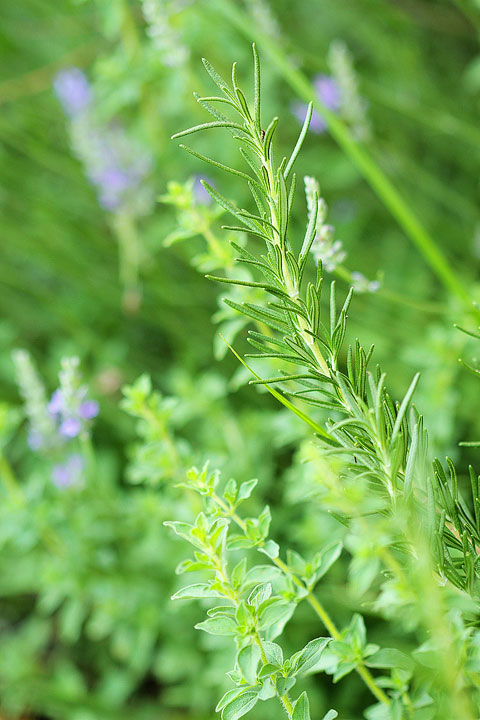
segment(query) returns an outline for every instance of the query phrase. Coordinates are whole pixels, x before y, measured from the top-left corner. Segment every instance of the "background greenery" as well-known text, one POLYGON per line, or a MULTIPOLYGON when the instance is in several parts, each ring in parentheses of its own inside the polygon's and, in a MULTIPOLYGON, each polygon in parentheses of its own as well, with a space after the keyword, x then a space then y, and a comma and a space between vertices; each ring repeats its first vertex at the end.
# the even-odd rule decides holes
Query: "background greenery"
MULTIPOLYGON (((263 60, 264 112, 280 115, 280 149, 286 152, 298 136, 298 122, 289 110, 297 95, 269 49, 272 44, 289 65, 309 78, 328 72, 327 55, 332 42, 341 39, 350 49, 372 136, 362 145, 430 235, 469 298, 480 300, 477 267, 480 251, 478 192, 480 62, 478 55, 479 8, 475 2, 356 0, 275 1, 165 3, 177 45, 189 50, 185 62, 172 66, 153 42, 140 1, 112 0, 55 3, 39 0, 4 4, 0 12, 0 192, 2 240, 0 246, 0 379, 2 399, 2 445, 19 486, 13 491, 3 464, 0 517, 0 711, 7 718, 29 717, 86 720, 113 718, 211 718, 231 650, 193 631, 198 613, 194 606, 173 606, 168 599, 177 586, 174 569, 184 553, 161 524, 183 510, 172 482, 189 463, 207 460, 241 480, 260 477, 260 498, 272 506, 277 539, 287 526, 299 549, 341 531, 330 517, 320 517, 297 489, 303 472, 296 451, 304 430, 269 398, 246 385, 235 358, 221 355, 212 319, 222 294, 194 265, 206 242, 198 236, 165 248, 165 238, 177 228, 180 215, 168 204, 155 202, 147 214, 133 218, 141 250, 139 307, 129 305, 119 273, 119 242, 124 226, 114 213, 103 211, 70 142, 69 123, 52 88, 57 71, 69 66, 82 67, 94 88, 98 123, 120 123, 131 140, 148 148, 154 160, 147 180, 155 197, 165 194, 170 179, 183 183, 204 168, 169 139, 173 132, 206 119, 191 93, 209 94, 212 89, 199 61, 204 55, 225 75, 234 59, 244 80, 251 69, 250 42, 256 39, 263 60), (48 464, 28 449, 11 357, 16 347, 29 349, 51 393, 62 355, 80 355, 84 377, 102 408, 93 433, 97 457, 97 480, 79 496, 57 491, 51 484, 48 464), (135 423, 119 406, 120 387, 147 372, 160 393, 176 399, 166 403, 154 453, 145 460, 134 447, 135 423), (140 461, 147 465, 140 474, 155 482, 131 482, 140 461), (179 456, 167 452, 167 438, 173 438, 179 456)), ((384 276, 381 290, 354 298, 348 336, 376 344, 376 359, 388 373, 392 396, 401 396, 415 371, 423 372, 416 400, 425 415, 433 451, 459 459, 464 468, 478 451, 458 448, 458 442, 480 437, 475 379, 461 368, 457 357, 472 358, 477 349, 452 327, 454 322, 474 327, 468 305, 450 291, 343 148, 329 133, 308 135, 297 172, 316 176, 330 208, 329 219, 348 254, 345 266, 372 278, 384 276)), ((318 714, 332 706, 351 718, 365 691, 354 676, 339 690, 324 680, 310 683, 318 714)), ((347 622, 354 602, 335 571, 321 590, 327 606, 337 606, 347 622)), ((235 167, 236 152, 227 135, 199 138, 195 147, 205 154, 215 141, 216 157, 235 167)), ((293 649, 310 634, 308 613, 299 612, 286 636, 293 649)), ((239 194, 234 182, 208 171, 225 195, 239 194)), ((372 614, 369 638, 383 640, 388 628, 372 614)), ((292 227, 303 228, 304 203, 299 192, 292 227)), ((220 238, 221 218, 211 226, 220 238)), ((244 347, 243 329, 235 344, 244 347)))

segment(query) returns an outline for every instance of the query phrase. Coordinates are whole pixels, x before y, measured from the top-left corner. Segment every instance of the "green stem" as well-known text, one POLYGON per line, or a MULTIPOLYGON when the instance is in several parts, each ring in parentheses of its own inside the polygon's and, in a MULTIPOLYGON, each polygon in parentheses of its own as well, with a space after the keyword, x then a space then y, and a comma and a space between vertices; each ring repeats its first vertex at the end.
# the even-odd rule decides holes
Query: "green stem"
POLYGON ((290 60, 271 38, 254 26, 242 11, 235 7, 231 0, 213 0, 211 6, 215 12, 227 17, 238 29, 250 39, 254 38, 257 43, 262 47, 291 87, 307 102, 312 101, 314 106, 327 120, 330 133, 355 164, 399 224, 410 238, 445 287, 460 299, 466 306, 471 307, 471 298, 464 285, 451 268, 450 263, 431 236, 418 220, 409 206, 388 178, 363 147, 355 141, 345 124, 332 112, 325 108, 315 95, 315 91, 312 85, 302 72, 295 67, 290 60))

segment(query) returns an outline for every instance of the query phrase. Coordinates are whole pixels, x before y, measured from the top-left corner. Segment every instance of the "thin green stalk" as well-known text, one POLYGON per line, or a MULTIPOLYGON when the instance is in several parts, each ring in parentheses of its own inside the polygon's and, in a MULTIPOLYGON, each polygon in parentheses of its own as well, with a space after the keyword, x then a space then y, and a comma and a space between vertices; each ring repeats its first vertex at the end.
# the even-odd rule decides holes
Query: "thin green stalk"
POLYGON ((471 308, 471 299, 461 280, 457 277, 449 262, 435 241, 419 221, 409 206, 388 178, 363 147, 355 141, 345 124, 316 98, 313 86, 300 70, 295 67, 290 60, 271 38, 255 27, 242 11, 235 7, 231 0, 213 0, 211 7, 215 12, 223 15, 250 39, 254 39, 261 46, 282 75, 295 91, 307 102, 312 101, 315 108, 326 117, 331 134, 347 155, 351 158, 378 196, 389 210, 446 288, 459 298, 465 305, 471 308))
MULTIPOLYGON (((280 558, 271 558, 273 563, 286 575, 290 577, 293 583, 299 588, 307 593, 306 598, 308 602, 330 634, 335 640, 341 640, 341 634, 326 610, 318 599, 308 588, 290 569, 280 558)), ((375 683, 375 680, 367 668, 360 662, 356 667, 357 672, 375 697, 383 704, 390 705, 390 700, 383 690, 375 683)), ((242 518, 236 513, 229 510, 228 505, 214 492, 210 495, 214 501, 237 525, 244 533, 247 530, 246 525, 242 518)), ((262 542, 259 546, 260 548, 265 544, 262 542)))

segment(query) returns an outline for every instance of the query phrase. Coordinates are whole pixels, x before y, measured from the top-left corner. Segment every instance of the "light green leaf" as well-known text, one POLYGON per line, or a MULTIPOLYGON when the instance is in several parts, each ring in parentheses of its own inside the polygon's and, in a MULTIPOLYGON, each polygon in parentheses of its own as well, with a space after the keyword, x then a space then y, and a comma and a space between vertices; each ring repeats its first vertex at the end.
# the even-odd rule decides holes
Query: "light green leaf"
POLYGON ((292 716, 292 720, 310 720, 309 702, 306 692, 303 692, 300 696, 295 703, 294 710, 292 716))
POLYGON ((368 658, 364 663, 370 667, 385 668, 399 668, 408 671, 412 671, 415 662, 403 652, 394 648, 382 648, 368 658))
POLYGON ((259 647, 256 645, 250 645, 240 650, 237 656, 237 663, 244 678, 250 685, 255 685, 257 678, 257 670, 261 655, 259 647))
POLYGON ((240 486, 237 497, 237 501, 244 500, 249 498, 253 490, 256 486, 259 480, 255 479, 251 479, 251 480, 243 482, 240 486))
POLYGON ((235 635, 237 631, 237 625, 234 619, 226 616, 218 616, 216 617, 212 617, 202 622, 195 625, 195 628, 202 630, 210 634, 217 635, 225 635, 223 636, 235 635))
POLYGON ((246 603, 257 608, 264 602, 269 599, 272 593, 272 587, 270 583, 265 583, 256 586, 251 592, 246 603))
POLYGON ((298 674, 296 673, 306 674, 317 664, 323 651, 330 641, 330 638, 319 637, 311 641, 300 651, 291 657, 292 674, 298 674))
POLYGON ((263 547, 259 547, 258 550, 266 555, 272 559, 278 558, 280 549, 279 544, 270 539, 264 543, 263 547))
POLYGON ((183 588, 182 588, 172 595, 171 600, 215 597, 219 596, 219 593, 211 588, 208 584, 200 583, 196 584, 192 584, 183 588))
POLYGON ((336 542, 323 550, 316 558, 315 562, 316 566, 316 570, 314 574, 315 582, 321 579, 328 571, 335 562, 340 557, 343 547, 342 542, 336 542))
POLYGON ((223 720, 236 720, 244 715, 254 707, 258 700, 258 691, 247 690, 239 695, 224 707, 221 716, 223 720))

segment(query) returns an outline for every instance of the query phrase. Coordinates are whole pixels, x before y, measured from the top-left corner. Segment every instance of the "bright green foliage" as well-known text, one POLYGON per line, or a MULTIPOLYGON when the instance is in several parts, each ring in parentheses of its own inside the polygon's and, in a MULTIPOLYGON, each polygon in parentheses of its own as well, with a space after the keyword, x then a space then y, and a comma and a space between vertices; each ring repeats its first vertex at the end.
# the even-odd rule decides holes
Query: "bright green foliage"
POLYGON ((214 717, 289 720, 478 720, 480 707, 478 413, 478 230, 478 13, 473 2, 431 2, 240 0, 88 0, 59 2, 4 3, 0 12, 0 202, 3 226, 0 247, 0 623, 0 716, 6 720, 210 720, 214 717), (191 123, 195 131, 182 154, 169 135, 191 123), (253 41, 262 59, 262 72, 255 52, 252 91, 246 83, 253 41), (209 73, 198 73, 202 55, 209 73))

